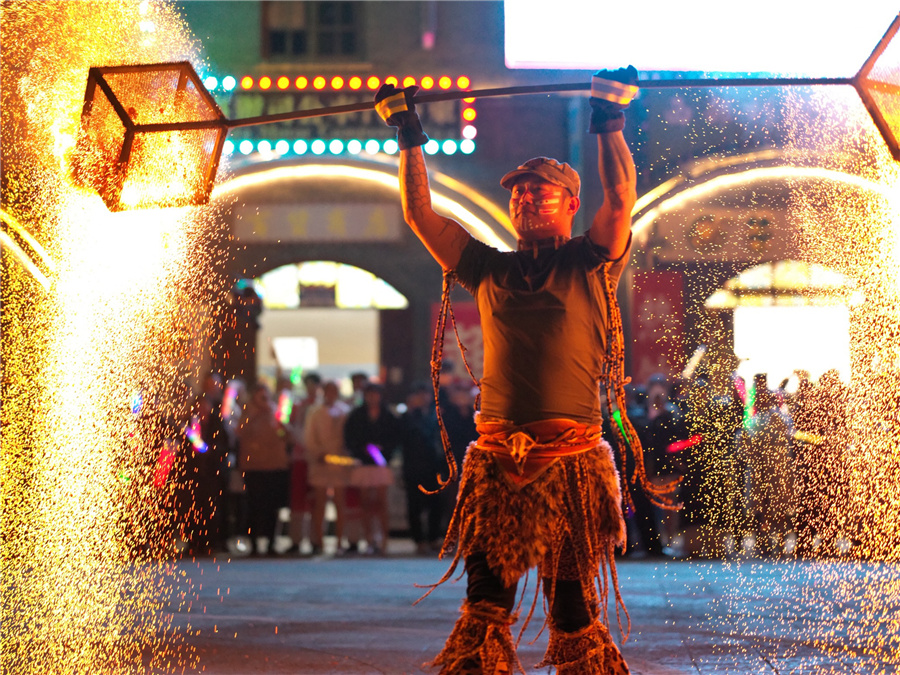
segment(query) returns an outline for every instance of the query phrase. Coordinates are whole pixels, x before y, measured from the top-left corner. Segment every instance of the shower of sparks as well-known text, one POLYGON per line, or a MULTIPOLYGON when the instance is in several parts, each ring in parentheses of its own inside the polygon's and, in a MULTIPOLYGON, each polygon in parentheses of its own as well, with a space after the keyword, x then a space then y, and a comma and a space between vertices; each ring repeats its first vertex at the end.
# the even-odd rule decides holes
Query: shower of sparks
POLYGON ((172 519, 179 448, 171 439, 190 417, 189 384, 197 379, 210 331, 209 301, 221 292, 216 281, 211 212, 193 209, 109 213, 98 196, 75 187, 70 178, 88 67, 196 59, 196 48, 180 18, 162 2, 53 2, 16 0, 2 3, 2 57, 3 211, 31 235, 54 264, 43 286, 4 245, 2 261, 2 449, 2 663, 5 671, 19 673, 172 672, 190 667, 196 660, 186 635, 171 628, 170 613, 191 604, 191 584, 174 566, 176 526, 172 519))
MULTIPOLYGON (((896 489, 900 468, 900 170, 855 93, 849 87, 793 91, 779 96, 783 111, 764 115, 756 133, 766 136, 765 119, 771 119, 769 130, 788 138, 784 153, 788 162, 810 163, 864 179, 859 181, 797 180, 792 186, 786 215, 800 234, 785 257, 824 265, 849 277, 863 302, 851 305, 851 373, 848 381, 824 375, 808 392, 786 396, 785 405, 797 432, 791 441, 769 426, 756 445, 746 443, 749 416, 742 418, 743 406, 710 405, 703 387, 692 387, 688 400, 689 413, 687 434, 701 435, 703 442, 685 450, 686 482, 683 489, 691 492, 696 510, 686 515, 691 549, 700 556, 727 557, 726 566, 741 580, 693 621, 712 633, 718 655, 702 665, 718 672, 746 673, 749 664, 768 663, 773 670, 801 665, 802 672, 833 672, 834 663, 872 675, 895 672, 900 662, 900 490, 896 489), (754 500, 760 500, 766 513, 762 524, 751 517, 754 500)), ((736 363, 728 354, 711 354, 706 375, 711 381, 726 382, 736 363)), ((724 328, 714 316, 703 319, 712 344, 720 343, 724 328)), ((695 123, 697 141, 703 141, 703 125, 695 123)), ((714 575, 716 567, 710 564, 704 573, 714 575)))

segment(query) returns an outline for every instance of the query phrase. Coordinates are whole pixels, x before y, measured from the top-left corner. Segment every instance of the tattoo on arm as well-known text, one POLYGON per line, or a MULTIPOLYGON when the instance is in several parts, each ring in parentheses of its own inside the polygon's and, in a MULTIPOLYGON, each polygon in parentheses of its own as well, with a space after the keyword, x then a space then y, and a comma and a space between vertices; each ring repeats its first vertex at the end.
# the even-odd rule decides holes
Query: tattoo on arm
POLYGON ((401 193, 404 217, 409 225, 437 260, 446 268, 454 267, 470 238, 468 232, 453 219, 441 216, 433 210, 431 194, 426 166, 420 147, 401 154, 400 179, 401 193))

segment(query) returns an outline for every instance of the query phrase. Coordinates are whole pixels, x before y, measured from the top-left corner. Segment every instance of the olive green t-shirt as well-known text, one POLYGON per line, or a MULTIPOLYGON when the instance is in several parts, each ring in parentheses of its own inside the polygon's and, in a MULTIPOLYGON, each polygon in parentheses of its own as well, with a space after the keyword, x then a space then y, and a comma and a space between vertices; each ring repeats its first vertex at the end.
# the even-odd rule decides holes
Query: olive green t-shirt
POLYGON ((587 423, 601 424, 599 385, 608 337, 608 309, 603 288, 602 270, 604 266, 614 289, 628 260, 630 248, 617 260, 610 260, 606 249, 596 245, 586 236, 578 236, 557 248, 542 248, 535 259, 533 251, 502 252, 474 239, 467 246, 455 271, 460 284, 474 296, 479 311, 484 343, 484 365, 481 383, 481 413, 521 424, 544 419, 565 418, 587 423))

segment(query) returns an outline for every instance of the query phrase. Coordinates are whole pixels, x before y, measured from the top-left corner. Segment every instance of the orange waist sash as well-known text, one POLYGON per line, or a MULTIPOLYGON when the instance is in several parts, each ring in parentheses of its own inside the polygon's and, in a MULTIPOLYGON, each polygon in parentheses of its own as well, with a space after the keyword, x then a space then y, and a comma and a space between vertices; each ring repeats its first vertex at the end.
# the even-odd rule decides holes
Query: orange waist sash
POLYGON ((516 426, 502 421, 479 420, 476 429, 480 435, 474 444, 478 449, 492 453, 495 459, 510 480, 517 485, 527 484, 536 478, 560 458, 586 452, 597 447, 602 437, 600 426, 582 423, 567 419, 548 419, 516 426))

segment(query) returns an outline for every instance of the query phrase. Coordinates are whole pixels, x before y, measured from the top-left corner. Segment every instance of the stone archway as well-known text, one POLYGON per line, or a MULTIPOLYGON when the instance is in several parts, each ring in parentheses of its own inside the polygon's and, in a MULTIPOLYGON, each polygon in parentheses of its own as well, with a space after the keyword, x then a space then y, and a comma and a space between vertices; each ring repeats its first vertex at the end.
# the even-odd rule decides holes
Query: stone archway
POLYGON ((674 376, 698 346, 718 342, 722 351, 729 351, 734 342, 730 317, 704 310, 705 301, 729 280, 752 266, 794 258, 828 265, 859 281, 866 273, 865 268, 844 263, 854 249, 851 234, 871 217, 872 204, 890 205, 890 190, 874 180, 827 167, 828 163, 812 156, 801 162, 787 160, 780 151, 772 150, 714 161, 702 160, 639 199, 634 212, 634 267, 631 290, 635 377, 638 382, 650 365, 664 359, 674 376), (679 345, 669 345, 669 353, 650 354, 661 333, 678 334, 679 345), (676 321, 670 316, 660 320, 662 304, 681 312, 676 321))
MULTIPOLYGON (((329 260, 365 269, 390 284, 409 300, 409 309, 385 311, 384 342, 400 345, 395 352, 403 354, 403 363, 384 363, 407 385, 412 379, 428 377, 432 333, 431 306, 440 299, 442 276, 440 268, 405 224, 401 213, 396 162, 335 160, 322 158, 311 161, 270 162, 244 167, 214 191, 212 200, 220 207, 230 233, 228 271, 233 278, 251 278, 282 265, 313 260, 329 260)), ((469 187, 450 177, 431 171, 434 208, 462 223, 474 236, 501 249, 509 249, 515 240, 505 211, 469 187)))

